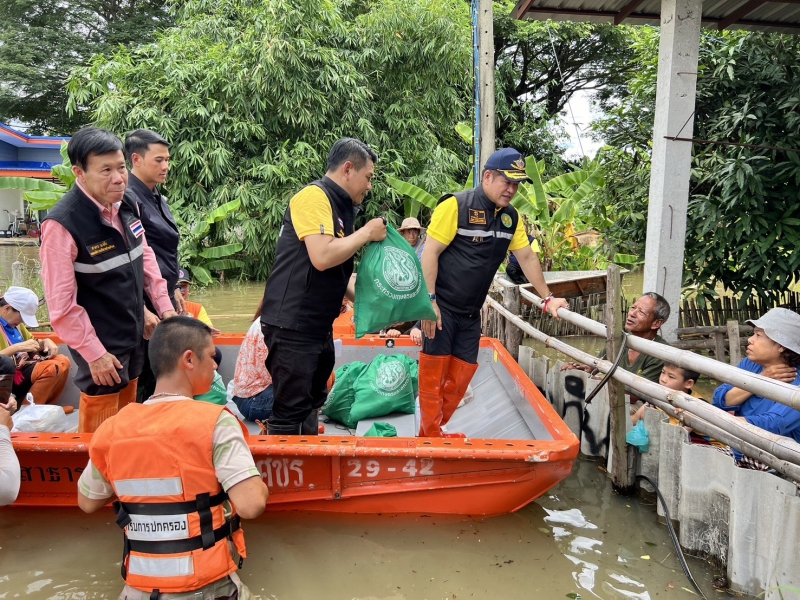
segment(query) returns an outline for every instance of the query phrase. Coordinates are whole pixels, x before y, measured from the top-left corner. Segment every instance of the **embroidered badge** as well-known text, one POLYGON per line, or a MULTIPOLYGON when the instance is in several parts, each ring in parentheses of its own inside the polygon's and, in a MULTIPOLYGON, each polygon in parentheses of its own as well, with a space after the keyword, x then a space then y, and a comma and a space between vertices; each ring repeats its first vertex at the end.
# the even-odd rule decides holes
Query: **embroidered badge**
POLYGON ((93 257, 108 251, 115 249, 115 245, 113 244, 111 239, 90 245, 86 247, 91 257, 93 257))
POLYGON ((487 224, 485 211, 473 209, 469 209, 469 215, 468 222, 471 224, 478 224, 483 225, 487 224))
POLYGON ((140 220, 138 220, 130 225, 130 229, 136 238, 140 237, 144 234, 145 230, 140 220))
POLYGON ((524 158, 521 157, 512 163, 512 168, 519 170, 525 170, 526 166, 524 158))
POLYGON ((339 226, 343 229, 344 229, 344 223, 342 219, 341 218, 337 218, 339 226))
POLYGON ((503 225, 507 228, 511 227, 512 225, 512 221, 511 217, 507 214, 502 214, 501 217, 501 221, 503 225))

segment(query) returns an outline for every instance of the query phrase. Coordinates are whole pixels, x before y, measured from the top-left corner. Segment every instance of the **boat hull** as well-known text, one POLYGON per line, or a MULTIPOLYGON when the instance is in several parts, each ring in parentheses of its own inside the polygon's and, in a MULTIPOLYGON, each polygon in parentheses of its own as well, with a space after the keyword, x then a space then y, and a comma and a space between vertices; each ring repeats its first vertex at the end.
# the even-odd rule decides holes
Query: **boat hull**
MULTIPOLYGON (((296 436, 250 435, 249 444, 258 468, 270 491, 267 511, 293 510, 356 513, 412 513, 490 515, 515 511, 539 497, 570 474, 579 446, 578 441, 499 342, 484 338, 480 345, 508 375, 552 439, 505 439, 371 438, 338 435, 296 436)), ((15 506, 77 506, 77 481, 87 464, 91 434, 11 434, 22 468, 21 490, 15 506)), ((385 340, 368 338, 364 340, 343 340, 343 346, 378 352, 385 347, 385 340)), ((238 345, 240 338, 227 336, 222 342, 238 345)), ((397 345, 401 351, 408 343, 402 340, 397 345)))

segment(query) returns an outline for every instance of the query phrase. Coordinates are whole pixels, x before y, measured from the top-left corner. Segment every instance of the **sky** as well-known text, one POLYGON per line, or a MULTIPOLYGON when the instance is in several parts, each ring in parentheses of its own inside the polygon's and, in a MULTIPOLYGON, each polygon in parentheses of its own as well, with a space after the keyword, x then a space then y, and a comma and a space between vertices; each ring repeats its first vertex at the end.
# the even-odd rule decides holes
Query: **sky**
POLYGON ((568 106, 560 117, 561 122, 565 130, 569 134, 569 138, 564 155, 567 159, 581 158, 584 154, 593 158, 598 149, 602 147, 604 143, 593 140, 590 135, 590 127, 592 120, 597 114, 592 108, 590 98, 590 92, 578 91, 570 98, 571 113, 568 106), (573 113, 577 129, 573 123, 573 113), (580 144, 579 141, 578 130, 580 134, 580 144), (581 144, 583 149, 581 153, 581 144))

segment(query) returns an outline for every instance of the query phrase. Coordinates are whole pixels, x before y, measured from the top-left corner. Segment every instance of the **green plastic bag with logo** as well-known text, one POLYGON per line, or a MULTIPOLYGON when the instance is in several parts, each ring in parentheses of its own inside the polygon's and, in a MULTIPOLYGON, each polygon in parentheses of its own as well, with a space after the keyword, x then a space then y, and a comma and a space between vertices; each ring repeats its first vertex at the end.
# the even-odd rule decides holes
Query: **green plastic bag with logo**
POLYGON ((397 429, 392 425, 385 422, 376 422, 365 432, 364 437, 397 437, 397 429))
POLYGON ((354 318, 357 339, 369 333, 375 333, 401 322, 436 319, 422 272, 421 265, 413 249, 403 237, 391 226, 387 224, 387 236, 382 242, 373 242, 369 244, 360 263, 356 283, 354 318))
POLYGON ((335 382, 327 397, 326 401, 322 408, 322 414, 351 428, 356 428, 357 421, 352 421, 350 415, 352 406, 355 401, 355 384, 361 374, 367 369, 367 365, 359 361, 355 361, 338 368, 335 373, 335 382))
POLYGON ((402 354, 394 355, 378 355, 359 376, 355 384, 355 401, 350 409, 349 420, 355 424, 363 419, 381 417, 396 412, 411 414, 415 413, 415 400, 418 389, 418 365, 416 361, 402 354))

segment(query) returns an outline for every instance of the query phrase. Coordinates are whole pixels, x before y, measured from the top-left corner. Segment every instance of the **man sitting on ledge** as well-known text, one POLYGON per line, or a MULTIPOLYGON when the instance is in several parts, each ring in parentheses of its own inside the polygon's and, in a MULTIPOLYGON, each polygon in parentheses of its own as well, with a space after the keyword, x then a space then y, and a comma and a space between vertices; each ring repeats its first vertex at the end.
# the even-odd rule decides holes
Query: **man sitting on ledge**
MULTIPOLYGON (((667 344, 665 340, 658 335, 658 331, 670 315, 670 305, 664 297, 654 292, 647 292, 635 301, 629 310, 625 324, 625 329, 630 335, 660 343, 667 344)), ((658 383, 664 365, 663 361, 629 348, 618 365, 623 369, 652 381, 658 383)), ((592 367, 575 363, 568 363, 562 366, 562 371, 574 369, 592 372, 592 367)), ((613 361, 616 357, 607 357, 605 350, 600 354, 601 359, 608 359, 613 361)))

